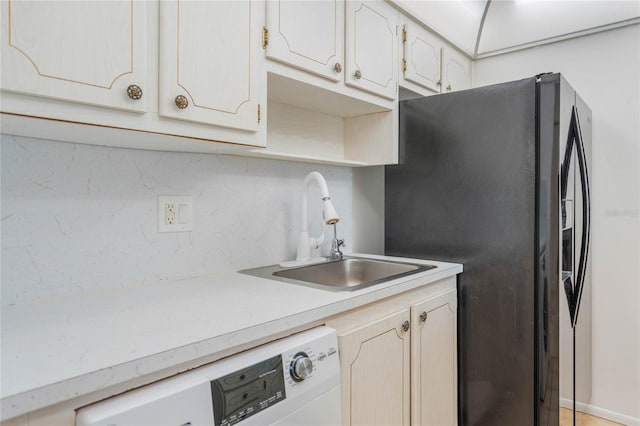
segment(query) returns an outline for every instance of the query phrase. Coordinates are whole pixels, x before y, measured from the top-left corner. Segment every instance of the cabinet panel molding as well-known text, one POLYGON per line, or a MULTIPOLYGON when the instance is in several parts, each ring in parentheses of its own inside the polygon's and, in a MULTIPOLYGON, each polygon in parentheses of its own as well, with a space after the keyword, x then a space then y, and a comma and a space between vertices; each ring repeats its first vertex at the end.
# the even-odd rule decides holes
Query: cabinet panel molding
POLYGON ((411 336, 412 356, 411 362, 412 378, 412 424, 419 425, 434 426, 457 425, 457 358, 456 335, 457 330, 456 311, 456 294, 455 290, 411 306, 411 318, 414 325, 411 336))
POLYGON ((410 388, 409 365, 410 356, 409 333, 402 330, 402 324, 409 320, 409 311, 406 309, 372 321, 368 324, 355 330, 339 335, 342 389, 343 395, 343 424, 352 426, 359 425, 375 426, 394 425, 409 425, 410 418, 409 407, 409 394, 410 388))
POLYGON ((2 42, 2 89, 19 93, 135 111, 147 111, 145 92, 151 88, 147 87, 147 53, 146 42, 147 32, 146 3, 137 1, 122 1, 58 2, 9 0, 2 3, 2 32, 7 35, 2 42), (140 96, 128 96, 128 88, 133 85, 140 88, 140 96))
POLYGON ((245 130, 256 131, 258 127, 258 106, 266 89, 266 79, 261 51, 261 36, 259 24, 262 15, 260 2, 247 0, 230 2, 174 1, 160 2, 160 58, 159 113, 163 116, 245 130))
POLYGON ((325 324, 338 330, 343 400, 343 421, 345 425, 404 425, 445 426, 457 425, 457 334, 456 323, 457 301, 456 279, 451 277, 329 319, 325 324), (403 349, 410 351, 409 357, 404 356, 400 363, 400 337, 403 349), (394 399, 402 393, 402 405, 394 399), (400 377, 406 378, 400 385, 400 377))
POLYGON ((442 85, 442 92, 462 90, 467 89, 471 87, 471 61, 460 53, 450 48, 443 48, 442 74, 443 78, 442 85))
POLYGON ((266 54, 268 58, 283 62, 335 81, 341 81, 344 55, 344 1, 340 0, 322 1, 305 1, 269 0, 267 4, 266 28, 269 32, 269 39, 266 48, 266 54))
POLYGON ((440 92, 441 78, 441 57, 443 44, 437 37, 415 23, 408 21, 403 26, 403 42, 404 56, 402 64, 403 72, 403 78, 409 81, 436 92, 440 92))
POLYGON ((345 83, 390 99, 395 99, 397 95, 397 25, 397 13, 388 5, 382 2, 368 2, 348 1, 347 5, 345 45, 346 43, 346 66, 345 83))

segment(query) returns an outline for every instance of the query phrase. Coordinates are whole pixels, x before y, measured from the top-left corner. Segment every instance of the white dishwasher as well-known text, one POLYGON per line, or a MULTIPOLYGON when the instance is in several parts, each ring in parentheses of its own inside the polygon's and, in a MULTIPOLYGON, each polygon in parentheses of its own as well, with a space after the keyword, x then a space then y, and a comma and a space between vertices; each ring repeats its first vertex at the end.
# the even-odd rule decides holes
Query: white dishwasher
POLYGON ((267 425, 290 426, 337 426, 341 424, 340 373, 336 331, 327 327, 317 327, 210 364, 97 403, 77 410, 76 426, 201 426, 229 426, 237 424, 244 426, 267 425))

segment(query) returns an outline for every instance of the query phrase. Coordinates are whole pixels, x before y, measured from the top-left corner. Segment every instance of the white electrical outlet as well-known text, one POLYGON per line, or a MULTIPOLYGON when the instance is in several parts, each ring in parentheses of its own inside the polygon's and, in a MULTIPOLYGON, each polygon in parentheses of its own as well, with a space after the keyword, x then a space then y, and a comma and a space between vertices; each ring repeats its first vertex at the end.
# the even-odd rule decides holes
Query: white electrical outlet
POLYGON ((173 203, 168 203, 166 204, 165 205, 165 219, 164 221, 165 225, 173 225, 176 221, 176 205, 173 203))
POLYGON ((193 230, 193 201, 191 196, 158 196, 158 228, 159 232, 187 232, 193 230))

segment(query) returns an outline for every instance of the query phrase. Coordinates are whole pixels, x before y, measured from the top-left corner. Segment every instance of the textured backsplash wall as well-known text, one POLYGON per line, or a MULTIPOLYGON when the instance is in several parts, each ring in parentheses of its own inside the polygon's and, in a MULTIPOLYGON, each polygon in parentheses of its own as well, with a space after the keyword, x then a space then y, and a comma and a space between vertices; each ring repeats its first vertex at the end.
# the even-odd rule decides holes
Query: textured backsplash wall
MULTIPOLYGON (((347 168, 219 155, 158 152, 45 141, 2 134, 0 156, 2 161, 1 192, 2 243, 1 266, 1 297, 3 306, 33 302, 49 298, 94 291, 101 291, 160 280, 170 280, 210 273, 222 269, 240 269, 275 263, 294 258, 300 219, 300 201, 303 179, 309 171, 318 170, 327 180, 332 199, 342 219, 338 228, 341 237, 352 243, 352 170, 347 168), (194 230, 186 233, 158 233, 158 195, 193 196, 194 230)), ((312 233, 319 233, 321 220, 319 192, 312 185, 309 206, 312 233)), ((323 253, 328 251, 332 228, 325 226, 326 238, 323 253)))

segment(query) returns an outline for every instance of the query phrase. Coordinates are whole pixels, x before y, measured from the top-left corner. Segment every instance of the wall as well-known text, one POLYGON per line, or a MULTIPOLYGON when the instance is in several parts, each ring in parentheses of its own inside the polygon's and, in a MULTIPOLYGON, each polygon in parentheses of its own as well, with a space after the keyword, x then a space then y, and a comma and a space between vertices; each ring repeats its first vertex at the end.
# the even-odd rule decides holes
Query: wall
POLYGON ((385 210, 384 199, 385 194, 384 187, 385 170, 383 166, 369 167, 353 169, 353 215, 354 219, 353 230, 353 251, 360 253, 384 254, 384 214, 385 210))
POLYGON ((532 76, 541 72, 561 72, 591 108, 593 113, 592 203, 593 354, 593 380, 592 397, 586 410, 630 424, 640 424, 640 24, 628 27, 477 61, 473 69, 474 86, 478 86, 532 76))
MULTIPOLYGON (((339 234, 350 244, 352 240, 351 222, 352 170, 345 168, 217 155, 158 152, 104 147, 21 138, 2 134, 0 155, 2 163, 1 224, 2 253, 1 290, 2 306, 35 302, 49 298, 211 273, 221 269, 241 269, 271 264, 294 258, 300 221, 300 201, 303 179, 309 171, 318 170, 325 176, 335 206, 342 218, 338 226, 339 234), (191 195, 194 201, 194 230, 187 233, 157 233, 158 195, 191 195)), ((309 205, 312 233, 321 229, 321 205, 319 191, 312 186, 309 205)), ((324 249, 328 250, 333 228, 326 227, 327 239, 324 249)))

